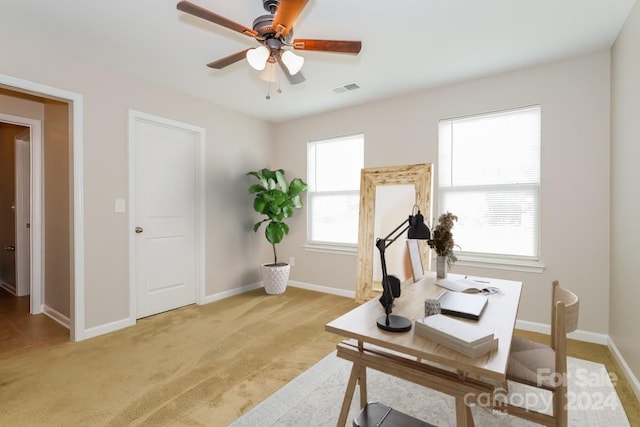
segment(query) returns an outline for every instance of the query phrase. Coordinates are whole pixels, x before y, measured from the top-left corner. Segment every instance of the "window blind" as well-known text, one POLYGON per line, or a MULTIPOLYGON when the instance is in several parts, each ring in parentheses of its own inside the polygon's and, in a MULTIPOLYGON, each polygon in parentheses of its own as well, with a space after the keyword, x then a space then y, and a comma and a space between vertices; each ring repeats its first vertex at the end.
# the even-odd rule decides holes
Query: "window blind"
POLYGON ((540 122, 540 105, 524 108, 460 118, 443 120, 439 123, 439 213, 451 212, 459 217, 453 231, 459 254, 489 257, 509 257, 533 260, 539 259, 540 122))
POLYGON ((364 164, 364 134, 353 135, 310 142, 308 144, 308 188, 307 192, 308 212, 308 243, 313 244, 357 245, 358 225, 360 172, 364 164))

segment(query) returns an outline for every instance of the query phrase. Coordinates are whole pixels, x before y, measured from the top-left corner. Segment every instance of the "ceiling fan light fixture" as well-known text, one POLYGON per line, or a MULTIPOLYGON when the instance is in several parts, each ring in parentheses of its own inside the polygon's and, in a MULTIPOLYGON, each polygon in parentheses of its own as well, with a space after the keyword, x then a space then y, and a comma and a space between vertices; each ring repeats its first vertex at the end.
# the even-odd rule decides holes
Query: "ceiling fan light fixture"
POLYGON ((277 81, 277 77, 276 73, 277 71, 275 62, 271 62, 267 61, 266 64, 265 68, 260 72, 259 77, 262 80, 268 82, 275 82, 277 81))
POLYGON ((304 63, 304 57, 297 55, 292 52, 287 50, 283 52, 281 57, 282 61, 287 68, 290 74, 293 75, 297 74, 301 69, 304 63))
POLYGON ((249 49, 246 53, 246 58, 251 67, 258 71, 264 70, 268 59, 270 55, 270 51, 264 46, 260 46, 253 49, 249 49))

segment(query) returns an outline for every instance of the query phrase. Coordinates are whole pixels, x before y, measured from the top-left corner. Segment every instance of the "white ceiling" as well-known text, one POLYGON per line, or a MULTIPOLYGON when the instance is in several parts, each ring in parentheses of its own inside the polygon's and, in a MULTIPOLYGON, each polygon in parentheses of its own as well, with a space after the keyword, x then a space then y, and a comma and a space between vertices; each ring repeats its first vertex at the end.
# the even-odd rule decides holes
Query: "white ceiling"
MULTIPOLYGON (((363 48, 359 56, 318 52, 297 51, 306 58, 302 71, 307 81, 291 87, 285 79, 281 85, 282 93, 278 95, 272 85, 270 101, 265 99, 268 86, 244 60, 221 70, 212 70, 204 64, 258 44, 253 39, 178 11, 174 0, 0 0, 0 25, 18 30, 33 41, 116 70, 135 75, 193 96, 270 121, 277 122, 454 82, 483 76, 605 49, 612 45, 635 0, 311 0, 296 22, 295 35, 301 38, 362 40, 363 48), (336 95, 330 88, 356 81, 361 89, 336 95)), ((265 13, 261 0, 190 0, 196 4, 250 28, 254 18, 265 13)))

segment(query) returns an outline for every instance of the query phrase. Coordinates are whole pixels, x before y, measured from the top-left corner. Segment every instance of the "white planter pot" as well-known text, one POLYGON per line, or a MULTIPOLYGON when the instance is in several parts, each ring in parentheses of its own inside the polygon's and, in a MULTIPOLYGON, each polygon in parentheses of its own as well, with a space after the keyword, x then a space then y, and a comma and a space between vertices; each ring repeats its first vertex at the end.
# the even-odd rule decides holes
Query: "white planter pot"
POLYGON ((261 273, 264 287, 267 294, 281 294, 285 292, 290 274, 290 265, 287 264, 275 266, 266 264, 261 265, 261 273))

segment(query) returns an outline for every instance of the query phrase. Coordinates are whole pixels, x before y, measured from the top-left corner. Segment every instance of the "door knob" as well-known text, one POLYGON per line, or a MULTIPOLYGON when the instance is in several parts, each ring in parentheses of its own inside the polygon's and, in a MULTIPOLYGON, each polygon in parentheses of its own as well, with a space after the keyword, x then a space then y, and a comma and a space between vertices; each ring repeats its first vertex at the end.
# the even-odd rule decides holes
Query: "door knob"
POLYGON ((144 231, 142 227, 137 226, 136 228, 135 226, 135 233, 139 233, 138 234, 143 232, 144 231))
POLYGON ((3 248, 7 251, 15 251, 15 247, 13 246, 6 246, 3 248))

